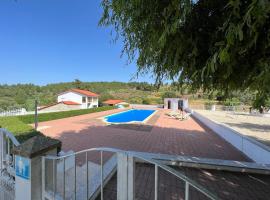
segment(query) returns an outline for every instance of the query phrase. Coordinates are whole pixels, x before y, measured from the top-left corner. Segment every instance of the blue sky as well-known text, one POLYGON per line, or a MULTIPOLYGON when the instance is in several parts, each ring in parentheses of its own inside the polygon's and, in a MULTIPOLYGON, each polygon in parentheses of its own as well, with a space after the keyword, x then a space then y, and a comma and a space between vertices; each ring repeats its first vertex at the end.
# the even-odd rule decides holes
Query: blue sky
MULTIPOLYGON (((98 22, 102 13, 99 0, 0 0, 0 71, 1 73, 0 84, 31 83, 42 85, 49 83, 72 81, 77 78, 83 81, 129 81, 136 71, 136 66, 134 62, 126 66, 126 58, 120 58, 122 46, 122 42, 112 43, 113 38, 110 33, 110 29, 105 27, 99 27, 98 22)), ((141 77, 136 81, 151 81, 150 77, 141 77)))

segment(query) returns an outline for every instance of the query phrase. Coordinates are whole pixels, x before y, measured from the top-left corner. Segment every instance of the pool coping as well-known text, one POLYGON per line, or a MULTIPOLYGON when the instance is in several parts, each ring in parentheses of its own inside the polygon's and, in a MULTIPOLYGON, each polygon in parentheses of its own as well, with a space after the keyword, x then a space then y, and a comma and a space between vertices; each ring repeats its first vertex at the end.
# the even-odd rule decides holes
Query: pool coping
POLYGON ((120 112, 109 115, 99 118, 99 119, 103 119, 101 120, 108 125, 113 124, 117 125, 122 124, 146 124, 154 115, 155 114, 159 111, 157 110, 151 109, 155 111, 142 121, 138 121, 122 122, 116 123, 112 122, 108 122, 106 119, 106 117, 108 117, 116 115, 121 113, 128 112, 132 110, 149 110, 147 109, 129 109, 121 112, 120 112))

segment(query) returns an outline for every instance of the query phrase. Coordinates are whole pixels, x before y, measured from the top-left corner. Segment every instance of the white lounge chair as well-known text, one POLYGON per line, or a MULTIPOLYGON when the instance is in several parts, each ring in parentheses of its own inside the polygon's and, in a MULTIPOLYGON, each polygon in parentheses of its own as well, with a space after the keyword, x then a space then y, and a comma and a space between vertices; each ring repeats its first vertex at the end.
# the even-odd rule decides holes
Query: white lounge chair
POLYGON ((177 119, 181 121, 186 120, 190 118, 191 113, 186 113, 186 114, 174 117, 177 119))

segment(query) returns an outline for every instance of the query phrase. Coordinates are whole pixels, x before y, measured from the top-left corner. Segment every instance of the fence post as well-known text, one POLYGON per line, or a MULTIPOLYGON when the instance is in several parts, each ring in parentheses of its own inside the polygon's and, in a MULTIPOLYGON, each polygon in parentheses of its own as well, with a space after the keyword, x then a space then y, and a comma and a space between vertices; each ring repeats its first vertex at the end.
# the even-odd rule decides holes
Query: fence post
POLYGON ((4 139, 4 135, 1 128, 0 129, 0 169, 2 172, 3 166, 3 152, 4 150, 3 145, 4 139))
POLYGON ((117 200, 133 200, 135 195, 134 189, 135 183, 135 164, 134 157, 124 153, 117 153, 117 200))
POLYGON ((37 130, 38 126, 38 108, 37 110, 38 105, 38 101, 36 99, 35 102, 35 130, 37 130))
POLYGON ((44 181, 42 178, 42 156, 50 154, 51 155, 56 155, 59 150, 60 150, 61 146, 61 142, 47 137, 41 136, 35 136, 18 146, 13 149, 13 153, 15 154, 15 196, 16 196, 15 200, 42 200, 43 185, 44 181))

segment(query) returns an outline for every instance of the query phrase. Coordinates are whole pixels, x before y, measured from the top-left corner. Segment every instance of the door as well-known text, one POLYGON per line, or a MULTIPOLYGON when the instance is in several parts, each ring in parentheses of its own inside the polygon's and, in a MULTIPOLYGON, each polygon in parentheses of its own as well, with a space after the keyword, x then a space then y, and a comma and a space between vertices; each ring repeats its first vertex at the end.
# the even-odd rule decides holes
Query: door
POLYGON ((168 100, 168 109, 171 109, 171 102, 172 101, 168 100))

